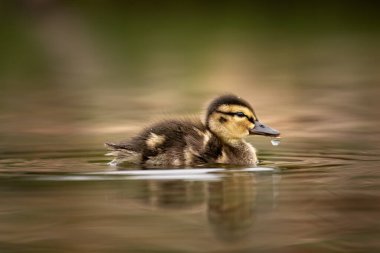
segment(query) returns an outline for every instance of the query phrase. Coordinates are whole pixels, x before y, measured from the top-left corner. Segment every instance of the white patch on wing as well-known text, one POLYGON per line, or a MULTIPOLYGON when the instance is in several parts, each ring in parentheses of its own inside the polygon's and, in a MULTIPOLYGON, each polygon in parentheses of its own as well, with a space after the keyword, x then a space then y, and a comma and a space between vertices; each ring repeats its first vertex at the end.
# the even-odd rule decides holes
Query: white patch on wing
POLYGON ((152 132, 151 134, 150 132, 150 136, 146 141, 147 146, 151 149, 153 149, 160 145, 165 141, 166 137, 163 135, 158 135, 152 132))
POLYGON ((204 133, 203 146, 203 147, 207 147, 206 146, 210 139, 212 135, 211 132, 207 131, 204 133))
POLYGON ((197 127, 193 127, 193 128, 199 136, 203 136, 204 134, 204 132, 203 132, 199 129, 197 127))

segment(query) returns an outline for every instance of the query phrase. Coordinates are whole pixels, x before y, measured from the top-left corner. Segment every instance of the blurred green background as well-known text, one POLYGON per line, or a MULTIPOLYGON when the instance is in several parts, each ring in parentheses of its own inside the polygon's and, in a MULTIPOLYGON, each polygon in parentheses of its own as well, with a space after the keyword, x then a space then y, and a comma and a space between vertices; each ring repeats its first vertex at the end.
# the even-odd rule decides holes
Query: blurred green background
POLYGON ((378 1, 148 1, 99 1, 20 0, 0 2, 1 17, 0 28, 0 128, 3 145, 15 145, 15 138, 42 140, 41 136, 62 137, 63 143, 68 135, 81 136, 84 142, 98 143, 107 138, 115 138, 129 131, 134 132, 144 123, 168 115, 197 114, 209 99, 224 92, 235 93, 251 101, 261 119, 279 129, 288 137, 316 136, 346 138, 356 132, 378 134, 373 128, 379 113, 373 108, 378 107, 380 52, 379 48, 380 34, 378 13, 379 7, 378 1))

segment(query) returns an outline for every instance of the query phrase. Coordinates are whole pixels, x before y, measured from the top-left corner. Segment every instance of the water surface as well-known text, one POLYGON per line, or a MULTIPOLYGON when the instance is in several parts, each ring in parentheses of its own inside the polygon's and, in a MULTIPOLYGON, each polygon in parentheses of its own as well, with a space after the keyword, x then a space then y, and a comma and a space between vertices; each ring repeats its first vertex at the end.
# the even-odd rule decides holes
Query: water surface
POLYGON ((155 252, 159 249, 163 252, 292 252, 300 251, 315 252, 375 252, 379 247, 378 237, 380 233, 379 214, 380 173, 377 169, 379 159, 378 150, 355 150, 339 148, 321 148, 308 144, 307 151, 283 140, 283 144, 275 149, 269 145, 259 153, 262 165, 266 170, 220 168, 170 172, 163 170, 157 171, 121 170, 106 164, 102 149, 77 149, 3 152, 1 161, 0 212, 0 247, 3 252, 155 252))

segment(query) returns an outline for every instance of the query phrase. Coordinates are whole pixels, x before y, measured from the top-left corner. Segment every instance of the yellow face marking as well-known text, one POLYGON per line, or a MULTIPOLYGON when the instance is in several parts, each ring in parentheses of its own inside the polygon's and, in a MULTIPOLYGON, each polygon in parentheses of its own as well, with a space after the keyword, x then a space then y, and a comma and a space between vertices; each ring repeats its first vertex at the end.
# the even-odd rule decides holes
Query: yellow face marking
POLYGON ((206 146, 210 139, 211 139, 212 135, 209 131, 207 131, 204 133, 203 140, 203 147, 207 147, 206 146))
POLYGON ((218 107, 218 111, 229 113, 233 113, 242 112, 247 116, 250 118, 253 118, 254 120, 258 120, 257 119, 254 113, 248 108, 244 106, 238 105, 222 105, 218 107))
POLYGON ((249 130, 255 127, 254 123, 252 123, 250 119, 257 120, 257 119, 253 111, 248 108, 244 106, 238 105, 222 105, 217 108, 216 112, 212 113, 210 116, 208 123, 211 131, 218 136, 228 143, 234 143, 237 139, 241 139, 249 135, 249 130), (243 112, 245 116, 241 117, 235 114, 239 112, 243 112), (223 120, 223 118, 228 118, 228 120, 223 120))
POLYGON ((165 141, 166 137, 163 135, 158 135, 154 133, 151 133, 149 138, 146 141, 147 146, 152 149, 153 149, 160 145, 165 141))

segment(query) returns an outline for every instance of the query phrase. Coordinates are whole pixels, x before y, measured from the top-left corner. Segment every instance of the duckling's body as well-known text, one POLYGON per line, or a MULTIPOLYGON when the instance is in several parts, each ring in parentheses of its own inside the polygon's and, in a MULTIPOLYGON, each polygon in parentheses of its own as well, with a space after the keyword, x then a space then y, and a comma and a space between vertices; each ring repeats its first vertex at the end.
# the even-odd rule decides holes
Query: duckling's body
MULTIPOLYGON (((256 152, 253 146, 245 141, 243 138, 248 135, 255 127, 255 122, 258 122, 253 110, 249 104, 243 100, 233 95, 227 95, 215 99, 210 105, 207 112, 205 124, 200 120, 195 119, 181 120, 166 120, 153 125, 147 128, 135 137, 128 141, 117 144, 105 143, 112 151, 108 154, 116 157, 110 164, 132 163, 140 165, 144 167, 174 167, 191 166, 214 163, 218 163, 242 165, 255 165, 257 162, 256 152)), ((272 133, 273 137, 279 134, 277 131, 272 133)), ((267 133, 256 133, 261 134, 270 135, 267 133)))

